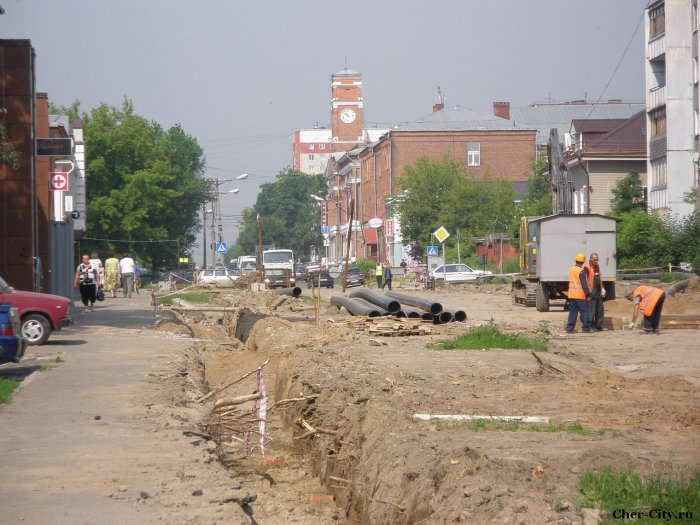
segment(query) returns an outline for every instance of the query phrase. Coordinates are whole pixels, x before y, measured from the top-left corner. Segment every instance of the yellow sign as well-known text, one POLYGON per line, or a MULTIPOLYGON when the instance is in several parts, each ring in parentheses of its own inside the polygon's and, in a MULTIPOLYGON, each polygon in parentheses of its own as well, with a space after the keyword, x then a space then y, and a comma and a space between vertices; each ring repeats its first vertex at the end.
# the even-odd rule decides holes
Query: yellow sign
POLYGON ((440 243, 443 243, 450 235, 450 233, 442 226, 436 230, 433 234, 440 243))
POLYGON ((189 261, 188 257, 180 257, 179 260, 180 263, 188 263, 189 261))

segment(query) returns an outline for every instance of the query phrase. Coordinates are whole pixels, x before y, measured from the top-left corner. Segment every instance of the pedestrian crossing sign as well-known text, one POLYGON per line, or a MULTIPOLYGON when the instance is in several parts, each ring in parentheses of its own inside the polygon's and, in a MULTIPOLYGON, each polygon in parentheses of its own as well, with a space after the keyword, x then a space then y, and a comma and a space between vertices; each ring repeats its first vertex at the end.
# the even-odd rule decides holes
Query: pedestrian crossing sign
POLYGON ((216 245, 216 253, 226 253, 227 251, 227 243, 225 242, 217 242, 216 245))
POLYGON ((428 245, 426 251, 426 255, 430 257, 431 256, 438 256, 439 254, 439 247, 436 245, 428 245))

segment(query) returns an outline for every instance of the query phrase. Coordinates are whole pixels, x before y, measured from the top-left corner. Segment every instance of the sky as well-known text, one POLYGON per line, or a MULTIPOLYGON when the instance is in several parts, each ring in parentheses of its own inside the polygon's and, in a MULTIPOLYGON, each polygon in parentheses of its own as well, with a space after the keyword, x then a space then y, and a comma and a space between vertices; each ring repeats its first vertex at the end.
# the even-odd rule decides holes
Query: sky
POLYGON ((67 106, 78 99, 84 112, 102 103, 120 107, 125 97, 132 101, 136 113, 167 127, 178 124, 201 145, 207 158, 207 177, 225 179, 248 173, 248 180, 222 184, 221 190, 240 189, 240 193, 222 196, 225 240, 232 244, 236 237, 235 216, 255 202, 260 184, 274 181, 276 175, 292 162, 292 131, 330 123, 330 75, 347 67, 362 72, 366 127, 387 127, 426 116, 438 100, 438 85, 448 106, 460 105, 491 113, 493 101, 509 101, 514 106, 582 99, 593 101, 617 98, 636 103, 644 100, 644 27, 641 21, 647 0, 486 0, 357 0, 351 3, 309 0, 124 0, 116 3, 96 0, 0 0, 7 14, 0 16, 0 38, 30 39, 36 54, 36 90, 48 93, 50 103, 67 106))

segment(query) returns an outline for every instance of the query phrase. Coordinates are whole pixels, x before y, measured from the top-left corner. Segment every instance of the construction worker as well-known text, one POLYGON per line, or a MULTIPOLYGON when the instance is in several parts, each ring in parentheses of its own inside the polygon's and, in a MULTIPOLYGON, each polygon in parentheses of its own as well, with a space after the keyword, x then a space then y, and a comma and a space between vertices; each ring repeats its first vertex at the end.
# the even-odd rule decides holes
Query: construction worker
POLYGON ((604 300, 606 293, 605 289, 603 285, 601 272, 599 264, 599 255, 594 252, 589 255, 589 262, 583 266, 586 273, 586 281, 590 294, 588 307, 591 329, 597 331, 603 331, 604 307, 604 300))
POLYGON ((383 267, 381 263, 377 263, 375 270, 375 275, 378 288, 382 288, 382 284, 383 274, 384 272, 383 267))
POLYGON ((568 297, 569 307, 569 313, 566 328, 566 333, 573 333, 576 324, 577 314, 579 311, 584 334, 592 332, 590 325, 587 300, 590 294, 586 277, 586 273, 583 267, 585 260, 585 254, 579 252, 575 258, 575 265, 570 268, 569 273, 568 297))
POLYGON ((646 285, 641 285, 631 292, 630 291, 625 297, 634 303, 632 321, 629 325, 630 329, 634 328, 639 311, 643 313, 643 323, 646 334, 660 334, 659 327, 661 314, 666 295, 661 289, 646 285))

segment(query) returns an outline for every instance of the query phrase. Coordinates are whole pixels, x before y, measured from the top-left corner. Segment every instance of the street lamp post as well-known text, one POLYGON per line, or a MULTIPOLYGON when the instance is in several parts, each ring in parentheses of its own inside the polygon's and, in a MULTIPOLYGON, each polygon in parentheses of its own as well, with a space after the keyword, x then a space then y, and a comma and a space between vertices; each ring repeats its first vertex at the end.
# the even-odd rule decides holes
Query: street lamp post
MULTIPOLYGON (((211 221, 211 256, 212 266, 216 268, 216 251, 215 228, 215 222, 217 222, 219 234, 218 239, 219 243, 223 242, 223 229, 221 209, 220 199, 219 195, 230 193, 236 194, 240 192, 238 188, 224 192, 219 192, 219 187, 225 183, 230 182, 247 179, 249 175, 245 173, 230 179, 218 179, 212 178, 206 179, 210 186, 209 193, 209 199, 213 204, 212 209, 213 215, 211 221)), ((204 258, 206 268, 206 255, 204 258)), ((206 250, 206 240, 204 243, 206 250)))

